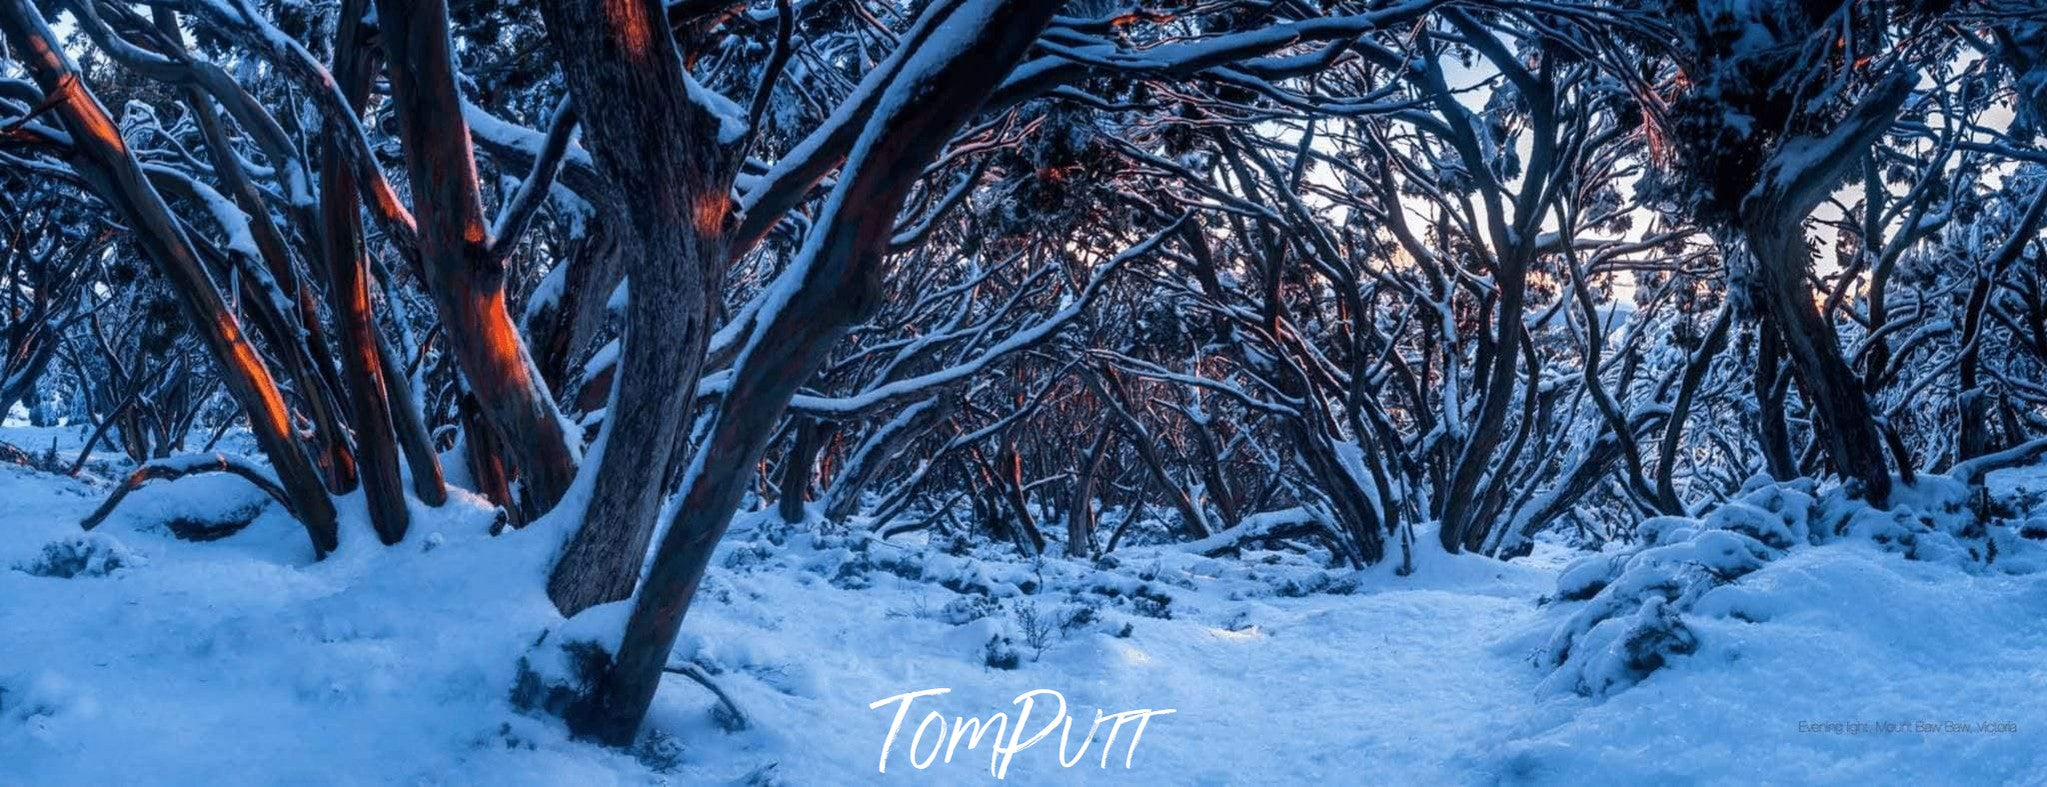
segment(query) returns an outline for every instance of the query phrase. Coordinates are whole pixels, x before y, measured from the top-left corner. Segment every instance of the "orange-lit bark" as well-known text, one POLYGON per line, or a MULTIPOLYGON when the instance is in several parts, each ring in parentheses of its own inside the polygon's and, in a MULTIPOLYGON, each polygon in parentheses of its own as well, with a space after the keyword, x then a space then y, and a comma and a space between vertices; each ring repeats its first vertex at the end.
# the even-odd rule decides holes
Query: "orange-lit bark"
MULTIPOLYGON (((298 324, 279 303, 265 297, 244 298, 239 305, 247 310, 256 329, 283 365, 284 376, 297 384, 313 427, 309 450, 330 491, 341 494, 353 491, 356 483, 356 463, 343 422, 341 406, 337 395, 315 371, 317 361, 310 355, 308 343, 302 340, 298 324)), ((231 269, 246 269, 251 277, 256 273, 251 260, 243 259, 239 253, 224 252, 196 236, 190 238, 201 259, 215 263, 221 278, 235 275, 231 269)), ((152 182, 163 192, 195 200, 200 199, 193 182, 171 171, 157 169, 148 171, 152 182)))
MULTIPOLYGON (((324 472, 330 489, 338 494, 352 491, 356 483, 355 459, 343 421, 347 420, 339 399, 341 388, 312 287, 301 281, 261 191, 243 167, 213 101, 211 89, 223 95, 242 95, 228 86, 210 88, 214 69, 191 68, 195 80, 181 91, 205 140, 215 174, 248 220, 249 230, 265 268, 282 293, 293 299, 297 314, 287 313, 287 306, 255 298, 257 326, 283 365, 286 375, 304 398, 314 426, 314 458, 324 472)), ((159 5, 151 10, 162 41, 182 53, 183 35, 174 12, 159 5)))
POLYGON ((487 425, 509 454, 534 508, 544 511, 558 501, 574 476, 576 461, 562 428, 558 409, 534 367, 506 307, 504 261, 492 253, 467 123, 463 115, 444 0, 378 0, 380 34, 412 190, 418 254, 450 347, 487 425))
MULTIPOLYGON (((345 164, 339 141, 330 137, 322 144, 321 255, 328 279, 361 466, 362 484, 373 527, 386 545, 401 541, 409 526, 409 510, 405 499, 392 413, 379 355, 380 345, 370 300, 366 261, 362 247, 356 180, 345 164)), ((372 77, 373 63, 365 54, 359 26, 364 0, 342 0, 332 71, 353 109, 360 109, 372 77)))

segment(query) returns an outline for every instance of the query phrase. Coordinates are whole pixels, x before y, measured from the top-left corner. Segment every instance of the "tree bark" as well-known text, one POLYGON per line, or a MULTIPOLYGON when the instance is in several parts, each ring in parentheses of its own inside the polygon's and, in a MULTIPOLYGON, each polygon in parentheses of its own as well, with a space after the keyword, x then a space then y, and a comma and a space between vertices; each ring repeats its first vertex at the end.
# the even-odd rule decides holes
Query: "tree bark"
POLYGON ((548 595, 564 615, 631 596, 655 528, 671 464, 684 439, 714 312, 709 296, 722 280, 731 214, 731 183, 737 172, 736 146, 722 138, 718 110, 693 97, 659 0, 545 0, 539 5, 592 154, 629 219, 612 227, 617 253, 627 272, 627 311, 620 358, 614 373, 592 493, 579 528, 551 570, 548 595))
POLYGON ((1758 324, 1754 394, 1757 402, 1757 439, 1769 473, 1775 481, 1790 481, 1800 475, 1793 452, 1784 405, 1785 385, 1780 379, 1783 350, 1775 330, 1766 319, 1758 324))
POLYGON ((1880 506, 1887 502, 1891 481, 1883 442, 1859 378, 1844 360, 1833 328, 1821 316, 1804 279, 1810 263, 1800 216, 1798 221, 1752 222, 1745 233, 1754 264, 1758 296, 1766 316, 1782 343, 1801 391, 1815 415, 1815 427, 1838 473, 1861 484, 1863 496, 1880 506))
POLYGON ((377 355, 400 446, 412 475, 414 495, 427 505, 438 507, 447 501, 445 475, 411 383, 398 360, 401 356, 394 350, 381 332, 377 332, 377 355))
POLYGON ((546 510, 559 500, 573 479, 576 463, 556 406, 535 369, 507 309, 504 259, 491 248, 467 123, 458 89, 445 0, 377 0, 379 30, 407 166, 418 229, 418 254, 450 348, 489 428, 496 433, 536 510, 546 510))
MULTIPOLYGON (((379 358, 380 343, 370 301, 366 261, 362 244, 356 180, 344 162, 339 141, 329 137, 322 143, 321 250, 338 329, 339 347, 354 429, 359 470, 372 525, 385 545, 401 542, 409 526, 409 509, 405 498, 393 414, 379 358)), ((374 61, 366 54, 359 27, 365 0, 342 0, 332 70, 352 111, 360 111, 374 72, 374 61)))
MULTIPOLYGON (((682 498, 631 615, 615 661, 594 692, 570 710, 571 730, 616 746, 632 742, 658 687, 662 668, 717 543, 725 531, 778 420, 801 384, 820 366, 845 331, 879 307, 883 258, 902 202, 931 159, 1023 55, 1057 10, 1057 0, 964 0, 924 45, 890 56, 905 61, 886 85, 887 95, 861 133, 848 164, 797 259, 787 298, 765 315, 734 366, 731 386, 721 399, 707 440, 684 475, 682 498)), ((645 0, 643 7, 658 8, 658 0, 645 0)))
POLYGON ((783 521, 790 524, 799 524, 805 520, 805 504, 808 499, 809 486, 814 473, 816 456, 819 452, 823 430, 815 418, 798 416, 791 447, 784 458, 778 505, 778 512, 783 521))
POLYGON ((1067 533, 1066 554, 1073 558, 1088 558, 1095 550, 1096 515, 1093 506, 1095 485, 1109 451, 1113 446, 1115 431, 1104 427, 1098 434, 1084 463, 1077 472, 1072 498, 1067 508, 1067 533))

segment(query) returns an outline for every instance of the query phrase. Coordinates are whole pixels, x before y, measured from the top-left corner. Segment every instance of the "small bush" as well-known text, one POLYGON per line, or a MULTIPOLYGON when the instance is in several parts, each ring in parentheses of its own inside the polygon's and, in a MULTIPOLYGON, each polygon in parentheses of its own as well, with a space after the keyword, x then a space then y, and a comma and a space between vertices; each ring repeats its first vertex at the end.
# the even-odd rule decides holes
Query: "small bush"
POLYGON ((130 549, 112 537, 95 533, 75 536, 46 544, 36 559, 13 566, 17 570, 35 576, 58 578, 101 577, 146 564, 142 555, 130 549))
POLYGON ((1034 660, 1040 660, 1051 642, 1051 637, 1057 628, 1050 615, 1042 614, 1036 602, 1019 602, 1012 607, 1012 613, 1025 640, 1025 644, 1034 651, 1034 660))
POLYGON ((1004 635, 998 634, 991 637, 984 645, 984 664, 989 668, 1005 670, 1016 670, 1021 664, 1021 655, 1010 638, 1004 635))
POLYGON ((672 735, 657 729, 649 729, 631 748, 630 753, 636 760, 649 769, 658 773, 671 773, 681 766, 685 752, 682 742, 672 735))
POLYGON ((999 603, 984 595, 962 595, 949 600, 938 613, 938 618, 953 625, 963 625, 990 616, 1000 609, 999 603))
POLYGON ((591 694, 611 665, 611 655, 595 642, 578 640, 565 643, 560 647, 560 665, 567 669, 544 674, 528 657, 520 657, 510 700, 515 709, 527 712, 541 712, 558 717, 566 716, 577 701, 591 694))

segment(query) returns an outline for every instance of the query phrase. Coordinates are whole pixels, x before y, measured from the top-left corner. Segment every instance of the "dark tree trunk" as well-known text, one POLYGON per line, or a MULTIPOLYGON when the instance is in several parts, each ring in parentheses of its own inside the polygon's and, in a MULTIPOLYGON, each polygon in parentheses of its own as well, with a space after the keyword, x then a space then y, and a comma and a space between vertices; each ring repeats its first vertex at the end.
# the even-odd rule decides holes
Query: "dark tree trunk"
POLYGON ((1043 553, 1046 543, 1031 511, 1024 485, 1022 456, 1013 443, 1005 442, 998 455, 998 477, 994 479, 1013 515, 1020 538, 1019 546, 1024 548, 1030 558, 1043 553))
POLYGON ((588 356, 609 315, 610 297, 624 276, 623 262, 614 239, 613 221, 601 215, 587 218, 585 235, 574 243, 562 265, 566 266, 558 295, 552 304, 531 315, 525 329, 534 346, 535 360, 545 381, 558 400, 567 401, 571 381, 578 375, 574 366, 588 356))
POLYGON ((791 447, 783 462, 778 512, 785 523, 796 524, 806 521, 805 507, 824 430, 814 418, 798 416, 791 447))
POLYGON ((1769 473, 1776 481, 1788 481, 1798 477, 1800 473, 1793 452, 1785 410, 1786 385, 1780 379, 1783 350, 1775 329, 1765 320, 1757 325, 1758 342, 1755 363, 1754 389, 1757 405, 1757 439, 1769 473))
POLYGON ((1333 514, 1355 553, 1346 557, 1362 565, 1374 565, 1385 557, 1386 518, 1329 442, 1307 425, 1292 422, 1288 427, 1301 458, 1312 476, 1315 487, 1329 503, 1333 514))
MULTIPOLYGON (((804 274, 775 312, 763 316, 752 343, 735 363, 731 386, 721 398, 707 441, 685 475, 682 498, 631 615, 615 661, 594 692, 567 714, 573 731, 615 745, 630 744, 646 714, 686 612, 777 422, 800 385, 820 366, 845 331, 879 307, 883 258, 902 202, 931 159, 1018 61, 1059 8, 1055 0, 970 0, 921 46, 891 57, 907 59, 886 90, 890 97, 863 128, 852 156, 803 249, 804 274)), ((643 0, 641 23, 660 18, 658 0, 643 0)))
POLYGON ((1987 302, 1991 293, 1992 282, 1988 276, 1978 276, 1967 300, 1965 322, 1962 338, 1962 354, 1958 364, 1959 386, 1959 426, 1957 438, 1957 461, 1965 461, 1991 452, 1988 419, 1991 401, 1987 393, 1980 386, 1980 343, 1987 302))
POLYGON ((1754 264, 1759 303, 1783 345, 1795 378, 1815 418, 1815 430, 1841 476, 1860 482, 1862 495, 1880 506, 1888 500, 1891 479, 1882 438, 1859 378, 1842 356, 1834 329, 1821 316, 1805 279, 1810 260, 1800 222, 1754 224, 1745 232, 1754 264))
POLYGON ((411 473, 414 493, 424 504, 437 507, 447 501, 446 483, 438 454, 405 370, 399 362, 400 357, 381 333, 377 332, 377 353, 387 398, 391 405, 398 440, 411 473))
POLYGON ((1659 460, 1655 482, 1655 488, 1659 507, 1666 513, 1683 514, 1685 510, 1676 492, 1673 481, 1683 432, 1695 397, 1713 360, 1724 349, 1731 320, 1731 311, 1724 306, 1710 327, 1701 346, 1687 363, 1672 410, 1659 446, 1659 460))
POLYGON ((1114 429, 1104 428, 1098 434, 1076 476, 1072 498, 1067 508, 1067 527, 1066 552, 1069 557, 1084 558, 1091 556, 1095 550, 1096 515, 1094 508, 1095 487, 1107 456, 1114 443, 1114 429))
POLYGON ((505 450, 498 442, 500 437, 483 422, 483 416, 473 394, 465 392, 460 395, 458 406, 460 424, 464 437, 464 457, 474 490, 504 510, 509 523, 516 527, 524 524, 524 520, 511 490, 511 472, 504 462, 505 450))
MULTIPOLYGON (((322 145, 321 245, 335 317, 363 489, 373 527, 386 545, 401 541, 409 526, 409 510, 405 496, 392 409, 380 359, 380 341, 370 300, 367 266, 362 244, 356 181, 344 162, 339 142, 330 136, 322 145)), ((360 111, 374 73, 374 62, 366 53, 360 29, 365 0, 342 0, 332 70, 352 111, 360 111)))
POLYGON ((667 473, 683 441, 714 313, 708 295, 717 290, 726 257, 737 146, 720 140, 720 121, 711 108, 691 98, 662 2, 651 0, 596 3, 579 0, 545 0, 539 5, 593 157, 611 185, 610 199, 625 208, 628 220, 612 226, 618 258, 627 272, 628 303, 620 359, 615 368, 592 495, 580 527, 552 569, 548 593, 562 614, 572 615, 594 605, 628 598, 634 590, 668 484, 667 473))

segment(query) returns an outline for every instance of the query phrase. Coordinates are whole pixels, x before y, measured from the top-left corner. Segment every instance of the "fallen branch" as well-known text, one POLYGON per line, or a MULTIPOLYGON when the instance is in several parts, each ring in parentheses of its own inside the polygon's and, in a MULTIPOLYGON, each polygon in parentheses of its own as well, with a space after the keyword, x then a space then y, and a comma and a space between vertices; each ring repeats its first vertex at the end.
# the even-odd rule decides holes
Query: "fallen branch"
POLYGON ((1979 485, 1985 476, 1994 471, 2028 463, 2043 455, 2047 455, 2047 438, 2038 438, 2005 450, 1957 463, 1949 471, 1948 476, 1971 486, 1979 485))
POLYGON ((1340 544, 1326 524, 1306 508, 1297 507, 1276 511, 1258 513, 1247 517, 1238 525, 1208 537, 1182 544, 1182 550, 1210 557, 1238 553, 1245 545, 1257 542, 1291 538, 1321 538, 1334 544, 1340 544))
POLYGON ((662 669, 669 673, 681 675, 690 679, 707 689, 715 695, 726 715, 718 721, 728 731, 739 731, 747 729, 752 726, 749 718, 736 704, 731 697, 711 680, 710 676, 694 663, 668 664, 662 669))
POLYGON ((223 453, 209 455, 192 455, 151 462, 138 467, 94 512, 80 522, 82 529, 90 531, 103 522, 128 495, 146 483, 157 480, 170 481, 192 475, 214 472, 227 472, 240 476, 274 499, 296 518, 297 514, 283 489, 258 466, 243 458, 223 453))

